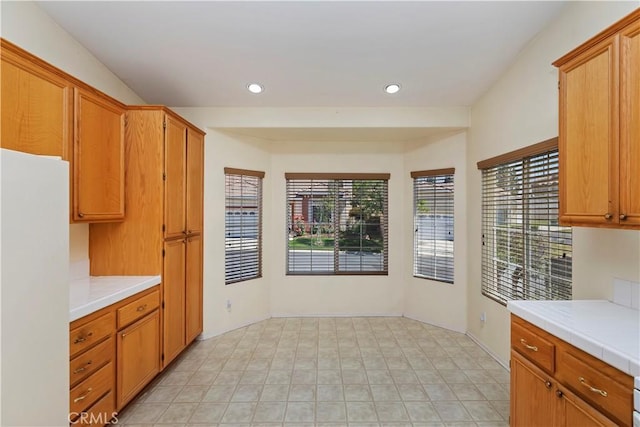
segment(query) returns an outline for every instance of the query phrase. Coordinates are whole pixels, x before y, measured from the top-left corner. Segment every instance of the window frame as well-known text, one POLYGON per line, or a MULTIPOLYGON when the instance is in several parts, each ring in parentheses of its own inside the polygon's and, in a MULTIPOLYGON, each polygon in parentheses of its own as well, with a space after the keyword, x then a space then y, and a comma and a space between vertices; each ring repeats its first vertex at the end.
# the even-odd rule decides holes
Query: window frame
MULTIPOLYGON (((389 185, 390 173, 285 173, 286 189, 286 217, 286 257, 285 274, 293 276, 306 276, 383 275, 388 275, 389 246, 388 241, 388 216, 389 212, 388 201, 389 185), (340 256, 346 254, 341 254, 339 245, 340 240, 339 236, 341 225, 340 220, 339 203, 333 203, 331 216, 333 232, 333 254, 332 269, 313 271, 313 260, 309 266, 309 270, 294 270, 290 261, 291 252, 290 239, 293 228, 297 226, 294 217, 298 216, 292 210, 291 186, 304 184, 304 181, 309 181, 311 185, 316 181, 327 181, 331 182, 346 181, 383 181, 382 213, 380 217, 380 225, 382 241, 382 261, 380 270, 346 270, 341 268, 340 256)), ((315 199, 311 197, 311 210, 315 205, 315 199)), ((303 218, 302 222, 303 226, 308 227, 303 218)))
MULTIPOLYGON (((439 277, 437 274, 437 269, 434 264, 434 275, 420 274, 418 271, 423 262, 418 262, 418 245, 419 241, 418 212, 418 198, 419 192, 426 190, 418 187, 421 183, 419 182, 420 178, 427 178, 432 177, 436 179, 440 178, 445 180, 450 176, 452 185, 451 194, 451 210, 446 212, 451 214, 451 229, 454 236, 452 242, 455 242, 455 168, 440 169, 417 171, 411 172, 410 175, 413 180, 413 224, 414 228, 413 249, 413 278, 423 279, 445 283, 454 284, 455 278, 455 245, 452 243, 452 247, 450 251, 452 256, 451 267, 451 278, 445 277, 439 277)), ((420 239, 420 242, 427 241, 433 241, 434 249, 434 259, 435 257, 435 245, 437 240, 435 238, 437 230, 434 223, 434 234, 433 239, 420 239)), ((436 197, 434 192, 434 205, 436 197)))
MULTIPOLYGON (((263 216, 263 180, 266 172, 244 169, 224 167, 225 183, 225 285, 229 285, 255 279, 262 277, 262 249, 263 243, 262 234, 263 224, 262 220, 263 216), (252 255, 246 259, 247 264, 244 263, 243 257, 248 250, 241 239, 238 247, 241 252, 239 256, 241 265, 234 268, 235 275, 232 275, 229 266, 229 259, 230 245, 227 240, 231 232, 227 218, 231 212, 230 209, 239 209, 239 211, 233 212, 233 216, 245 217, 243 216, 252 217, 257 213, 257 226, 256 235, 257 255, 252 255), (255 206, 244 205, 244 187, 240 188, 241 204, 231 206, 229 203, 231 196, 229 193, 229 182, 230 176, 240 177, 240 185, 243 186, 246 178, 256 178, 256 202, 255 206), (242 270, 251 269, 255 269, 255 274, 247 275, 243 275, 242 270), (255 211, 244 211, 251 208, 255 208, 255 211)), ((246 238, 241 235, 240 239, 246 238)))
POLYGON ((572 241, 572 227, 560 225, 558 216, 551 216, 552 211, 559 215, 559 188, 557 180, 559 176, 558 137, 476 163, 482 174, 481 207, 482 211, 481 227, 482 237, 481 276, 481 294, 503 305, 513 299, 544 300, 571 299, 573 278, 572 273, 573 246, 572 241), (515 193, 500 195, 497 184, 501 167, 510 171, 513 180, 519 183, 515 193), (531 259, 543 259, 549 258, 544 265, 545 273, 531 266, 531 259), (511 275, 507 273, 501 282, 499 271, 506 271, 512 263, 517 266, 511 275), (501 227, 506 237, 507 245, 501 244, 498 232, 501 227), (499 251, 506 249, 507 260, 499 260, 499 251), (532 257, 532 251, 542 249, 540 257, 532 257), (544 211, 543 224, 536 223, 544 211), (562 256, 553 256, 561 248, 562 256), (498 266, 498 262, 507 266, 501 270, 498 266), (540 180, 542 169, 547 173, 540 180), (494 202, 488 204, 490 197, 494 202), (521 206, 519 213, 515 208, 521 206), (510 219, 512 215, 520 218, 510 219), (513 261, 514 253, 518 259, 513 261), (548 191, 539 191, 543 187, 548 191), (540 236, 548 238, 543 241, 540 236), (556 264, 554 273, 554 259, 556 264))

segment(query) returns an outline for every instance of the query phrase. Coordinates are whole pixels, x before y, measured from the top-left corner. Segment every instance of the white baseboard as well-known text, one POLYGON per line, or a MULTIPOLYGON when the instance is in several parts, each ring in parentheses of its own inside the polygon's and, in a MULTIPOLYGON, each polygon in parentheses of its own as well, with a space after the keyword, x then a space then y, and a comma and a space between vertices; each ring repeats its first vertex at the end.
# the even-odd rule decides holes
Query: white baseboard
POLYGON ((510 371, 509 363, 504 361, 499 357, 485 345, 481 342, 478 338, 468 331, 467 330, 466 335, 486 352, 498 363, 502 366, 508 371, 510 371))

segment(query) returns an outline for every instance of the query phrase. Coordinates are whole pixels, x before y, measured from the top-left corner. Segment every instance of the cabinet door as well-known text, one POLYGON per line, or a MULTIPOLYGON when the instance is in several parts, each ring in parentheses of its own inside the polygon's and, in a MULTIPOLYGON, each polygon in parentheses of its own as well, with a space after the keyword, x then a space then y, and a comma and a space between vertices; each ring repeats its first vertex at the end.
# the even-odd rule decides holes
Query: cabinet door
POLYGON ((186 346, 185 336, 185 239, 167 241, 164 246, 165 250, 163 273, 163 300, 164 304, 163 317, 163 329, 164 333, 163 346, 163 366, 167 366, 186 346))
POLYGON ((1 148, 41 155, 59 156, 68 161, 71 142, 71 88, 69 83, 59 76, 48 71, 27 59, 13 52, 3 44, 0 75, 1 79, 2 106, 1 111, 1 148))
POLYGON ((118 333, 117 338, 117 408, 121 408, 127 403, 147 384, 151 381, 160 370, 160 324, 159 311, 155 311, 118 333))
POLYGON ((640 225, 640 20, 625 29, 620 38, 621 48, 621 105, 620 128, 620 224, 629 224, 640 225))
POLYGON ((187 137, 187 190, 186 209, 187 233, 189 234, 202 232, 203 216, 203 200, 204 136, 188 128, 187 137))
POLYGON ((618 223, 618 125, 619 113, 617 37, 610 37, 562 66, 560 70, 560 130, 559 134, 560 186, 560 221, 564 224, 598 225, 618 223))
POLYGON ((74 88, 74 120, 73 189, 73 220, 78 221, 108 221, 124 219, 124 127, 125 110, 109 100, 98 95, 79 88, 74 88))
POLYGON ((510 414, 512 427, 524 426, 531 427, 547 427, 555 425, 557 414, 557 399, 554 393, 555 381, 541 370, 529 362, 518 353, 511 350, 511 371, 510 414))
POLYGON ((613 427, 617 425, 595 409, 579 398, 564 387, 559 386, 556 391, 556 395, 560 406, 560 416, 561 426, 566 427, 613 427))
POLYGON ((187 238, 186 253, 186 342, 189 343, 203 330, 203 284, 202 279, 203 265, 202 261, 203 257, 202 235, 194 235, 187 238))
POLYGON ((185 170, 186 166, 186 126, 181 122, 169 115, 165 115, 165 122, 165 237, 167 239, 185 235, 186 231, 185 216, 186 182, 185 170))

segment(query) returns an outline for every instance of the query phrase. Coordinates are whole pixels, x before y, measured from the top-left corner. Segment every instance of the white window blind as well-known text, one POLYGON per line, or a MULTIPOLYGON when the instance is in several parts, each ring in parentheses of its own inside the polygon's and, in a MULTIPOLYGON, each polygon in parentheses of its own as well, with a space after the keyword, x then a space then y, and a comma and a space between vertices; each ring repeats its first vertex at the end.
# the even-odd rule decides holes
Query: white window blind
POLYGON ((265 173, 238 169, 225 168, 225 283, 228 284, 260 277, 262 273, 262 179, 265 173))
POLYGON ((572 231, 570 227, 562 226, 558 224, 558 148, 483 168, 482 177, 482 294, 505 305, 507 300, 544 300, 571 299, 572 259, 572 231))
POLYGON ((287 221, 288 227, 287 274, 388 274, 388 174, 285 174, 287 186, 287 221))
POLYGON ((454 282, 454 169, 445 169, 441 170, 412 172, 414 195, 414 277, 425 278, 450 283, 454 282))

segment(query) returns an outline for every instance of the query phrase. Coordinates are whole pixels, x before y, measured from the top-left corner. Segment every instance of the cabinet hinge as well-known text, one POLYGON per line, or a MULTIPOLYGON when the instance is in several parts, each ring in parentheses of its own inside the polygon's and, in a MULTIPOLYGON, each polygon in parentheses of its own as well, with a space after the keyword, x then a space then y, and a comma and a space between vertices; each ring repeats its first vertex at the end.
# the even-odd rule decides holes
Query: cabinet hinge
POLYGON ((166 120, 164 120, 163 123, 163 129, 166 129, 166 120))
POLYGON ((167 173, 163 172, 162 177, 163 181, 166 181, 166 174, 167 173))
POLYGON ((166 253, 165 249, 162 249, 162 256, 165 257, 165 253, 166 253))
POLYGON ((162 226, 162 231, 165 232, 166 230, 166 226, 164 223, 162 226))
POLYGON ((161 358, 161 359, 163 362, 165 358, 164 353, 162 353, 161 358))
POLYGON ((161 305, 162 309, 166 308, 165 307, 165 303, 163 300, 161 305))
POLYGON ((558 89, 560 89, 560 81, 558 81, 558 89))

